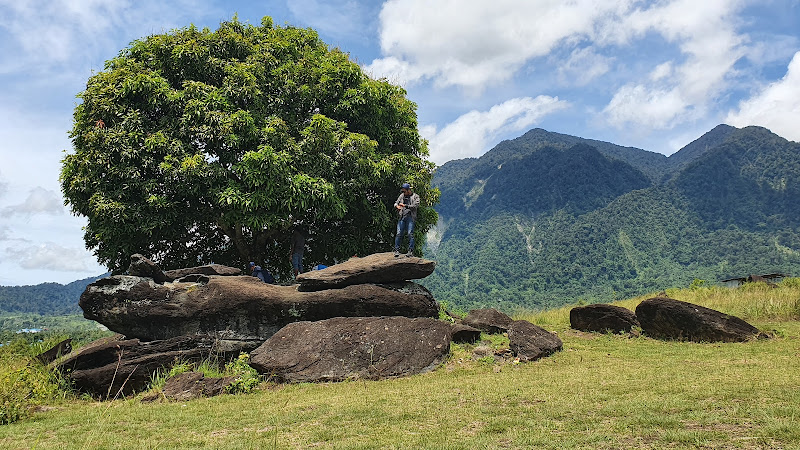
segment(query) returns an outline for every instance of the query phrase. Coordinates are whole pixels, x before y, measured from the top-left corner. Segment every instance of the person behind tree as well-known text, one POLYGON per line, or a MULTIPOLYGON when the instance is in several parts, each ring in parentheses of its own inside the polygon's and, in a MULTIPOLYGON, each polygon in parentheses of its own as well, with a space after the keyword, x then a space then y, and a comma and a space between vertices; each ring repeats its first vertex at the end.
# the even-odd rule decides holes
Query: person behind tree
POLYGON ((295 278, 300 273, 302 273, 302 261, 306 238, 304 230, 300 227, 295 227, 291 239, 290 258, 295 278))
POLYGON ((404 183, 401 187, 401 192, 397 200, 395 201, 394 206, 398 211, 399 219, 397 226, 394 250, 394 257, 400 256, 400 248, 403 238, 403 234, 407 234, 409 239, 408 250, 405 256, 413 256, 414 244, 413 229, 414 231, 414 223, 417 217, 417 212, 420 202, 420 198, 418 194, 412 192, 412 189, 409 183, 404 183))
POLYGON ((275 280, 272 274, 268 270, 262 269, 262 267, 257 265, 256 266, 254 262, 250 262, 250 267, 251 275, 258 278, 262 281, 269 284, 274 284, 275 280))

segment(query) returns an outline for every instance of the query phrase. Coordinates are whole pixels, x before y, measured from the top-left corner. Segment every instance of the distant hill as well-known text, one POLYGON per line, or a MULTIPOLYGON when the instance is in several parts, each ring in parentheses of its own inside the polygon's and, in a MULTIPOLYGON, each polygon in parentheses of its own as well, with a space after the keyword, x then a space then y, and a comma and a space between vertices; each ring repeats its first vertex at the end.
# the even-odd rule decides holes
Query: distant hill
POLYGON ((800 146, 759 127, 735 128, 722 124, 668 158, 652 156, 652 152, 600 143, 605 152, 581 139, 535 129, 515 140, 505 141, 480 158, 451 162, 438 169, 433 181, 442 191, 439 225, 429 236, 426 256, 438 261, 435 273, 422 281, 438 299, 466 308, 491 305, 509 309, 554 307, 582 299, 589 302, 606 301, 689 284, 696 278, 714 281, 722 278, 769 272, 800 273, 800 146))
POLYGON ((101 278, 108 276, 108 274, 97 276, 72 282, 66 285, 55 283, 45 283, 27 286, 0 286, 0 313, 34 313, 42 315, 54 316, 72 314, 78 314, 82 312, 78 305, 79 296, 84 292, 87 285, 101 278))

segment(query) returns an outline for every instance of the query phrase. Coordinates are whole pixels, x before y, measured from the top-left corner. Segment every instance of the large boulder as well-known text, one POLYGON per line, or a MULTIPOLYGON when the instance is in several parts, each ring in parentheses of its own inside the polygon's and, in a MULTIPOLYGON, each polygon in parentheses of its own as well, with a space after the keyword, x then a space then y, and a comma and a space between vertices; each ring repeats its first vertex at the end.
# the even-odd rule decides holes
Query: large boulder
POLYGON ((521 320, 512 321, 508 329, 509 345, 513 355, 517 357, 522 361, 530 361, 539 359, 550 355, 563 348, 563 344, 561 340, 557 335, 527 321, 521 320))
POLYGON ((635 314, 631 311, 625 308, 613 305, 603 304, 594 304, 590 305, 572 308, 570 312, 570 324, 571 328, 582 331, 593 332, 610 332, 615 333, 630 332, 634 326, 640 326, 635 314))
POLYGON ((758 329, 741 319, 709 308, 665 297, 654 297, 641 302, 636 309, 636 315, 644 332, 649 336, 657 339, 682 340, 697 342, 742 342, 758 337, 767 337, 758 329))
POLYGON ((337 288, 366 283, 391 283, 424 278, 431 274, 435 267, 436 262, 416 257, 394 257, 393 252, 373 254, 362 258, 354 257, 342 263, 334 265, 318 271, 311 271, 298 275, 297 280, 300 284, 300 290, 310 291, 337 288))
POLYGON ((186 282, 178 281, 159 284, 150 278, 120 275, 101 279, 89 285, 81 296, 79 303, 87 319, 94 320, 119 333, 144 340, 161 340, 183 335, 212 333, 226 339, 262 342, 289 323, 300 321, 314 321, 337 317, 395 316, 417 317, 438 317, 438 306, 429 291, 422 286, 412 283, 397 283, 386 285, 365 284, 314 292, 299 292, 296 287, 267 284, 252 276, 202 276, 186 282))
POLYGON ((75 354, 69 356, 56 367, 70 379, 76 390, 102 398, 113 398, 144 389, 150 381, 153 373, 160 369, 168 370, 176 361, 187 362, 198 362, 206 360, 216 360, 222 362, 233 358, 243 349, 233 349, 229 352, 222 351, 214 338, 197 336, 182 336, 163 341, 143 342, 137 339, 126 339, 118 335, 98 341, 81 349, 75 354))
POLYGON ((278 381, 299 382, 339 381, 353 378, 376 379, 385 379, 429 371, 441 364, 448 355, 451 329, 449 324, 433 319, 421 318, 411 319, 403 317, 361 317, 357 318, 335 318, 314 322, 298 322, 287 325, 252 353, 250 365, 261 373, 274 376, 278 381))
POLYGON ((512 318, 505 314, 492 308, 480 309, 471 310, 466 317, 462 320, 462 324, 481 330, 490 334, 496 334, 506 332, 513 321, 512 318))

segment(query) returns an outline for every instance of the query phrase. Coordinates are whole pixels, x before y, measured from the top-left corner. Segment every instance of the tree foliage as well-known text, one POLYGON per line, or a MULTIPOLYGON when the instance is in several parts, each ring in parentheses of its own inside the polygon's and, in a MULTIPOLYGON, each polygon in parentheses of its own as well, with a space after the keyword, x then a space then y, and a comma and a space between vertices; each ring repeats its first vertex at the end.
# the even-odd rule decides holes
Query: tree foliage
POLYGON ((431 206, 438 201, 438 191, 429 187, 434 165, 426 160, 427 145, 417 132, 416 105, 405 97, 405 90, 382 80, 372 80, 339 49, 327 47, 313 30, 274 26, 269 16, 258 26, 240 23, 235 17, 214 31, 189 27, 135 41, 90 78, 74 113, 73 152, 64 158, 61 176, 62 191, 74 214, 88 217, 84 242, 110 270, 124 269, 131 254, 141 252, 167 268, 212 262, 239 266, 255 259, 282 273, 289 273, 288 250, 292 225, 301 225, 311 233, 306 261, 329 263, 353 255, 390 249, 395 223, 392 205, 402 182, 410 182, 423 199, 417 224, 418 242, 437 218, 431 206))

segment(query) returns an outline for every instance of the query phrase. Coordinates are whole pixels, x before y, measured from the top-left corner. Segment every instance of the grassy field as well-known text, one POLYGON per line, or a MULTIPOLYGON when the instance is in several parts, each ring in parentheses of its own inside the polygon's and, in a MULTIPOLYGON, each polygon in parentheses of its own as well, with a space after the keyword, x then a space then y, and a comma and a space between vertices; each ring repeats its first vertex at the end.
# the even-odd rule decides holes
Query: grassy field
MULTIPOLYGON (((564 351, 534 363, 515 364, 509 360, 473 357, 473 345, 453 345, 450 361, 432 373, 386 381, 351 381, 342 383, 283 385, 268 383, 250 394, 223 396, 186 402, 143 404, 136 398, 100 403, 86 399, 54 400, 28 419, 0 427, 0 448, 17 448, 433 448, 800 448, 800 293, 800 283, 792 281, 776 289, 758 285, 732 291, 717 288, 667 291, 670 296, 738 315, 774 335, 774 339, 725 344, 664 342, 642 337, 577 332, 568 328, 568 308, 521 316, 558 333, 564 342, 564 351)), ((488 337, 484 345, 503 348, 508 342, 503 337, 488 337)), ((632 309, 643 298, 617 303, 632 309)))

